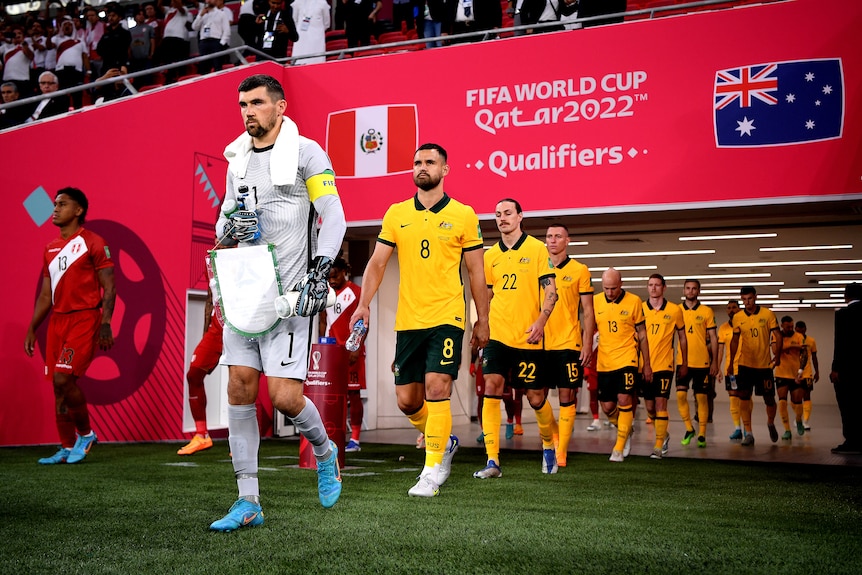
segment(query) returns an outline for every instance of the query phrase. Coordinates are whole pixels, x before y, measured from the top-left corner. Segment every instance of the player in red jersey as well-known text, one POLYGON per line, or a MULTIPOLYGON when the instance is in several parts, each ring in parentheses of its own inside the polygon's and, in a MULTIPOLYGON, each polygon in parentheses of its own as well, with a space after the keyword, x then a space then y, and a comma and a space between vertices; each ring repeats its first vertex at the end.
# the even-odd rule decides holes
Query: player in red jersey
POLYGON ((46 375, 53 383, 56 405, 56 422, 62 446, 55 455, 38 460, 40 464, 76 463, 84 459, 97 438, 91 427, 86 399, 77 382, 92 362, 97 346, 104 351, 110 349, 114 342, 110 324, 115 304, 114 266, 109 249, 102 237, 82 227, 88 210, 88 200, 81 190, 74 188, 62 188, 55 197, 52 223, 60 229, 60 237, 47 244, 43 261, 42 286, 25 340, 25 352, 32 357, 35 349, 36 330, 53 308, 53 313, 49 323, 45 354, 46 362, 46 375))
MULTIPOLYGON (((334 306, 328 307, 320 315, 319 334, 335 338, 337 344, 344 346, 351 333, 349 320, 357 308, 361 293, 361 287, 349 280, 349 266, 343 258, 337 258, 333 263, 329 276, 329 285, 336 291, 336 302, 334 306)), ((351 437, 345 448, 345 452, 360 452, 360 435, 364 412, 360 391, 366 387, 365 372, 365 348, 364 339, 359 349, 349 353, 348 378, 348 403, 351 437)))

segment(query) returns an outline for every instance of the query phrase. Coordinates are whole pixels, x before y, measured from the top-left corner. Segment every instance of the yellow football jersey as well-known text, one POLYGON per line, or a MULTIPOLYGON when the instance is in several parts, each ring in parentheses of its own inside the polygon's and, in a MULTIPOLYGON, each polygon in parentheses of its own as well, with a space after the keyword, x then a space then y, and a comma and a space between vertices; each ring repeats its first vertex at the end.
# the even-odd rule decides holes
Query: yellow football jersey
POLYGON ((659 308, 652 308, 650 302, 646 301, 642 304, 646 326, 646 330, 649 347, 650 364, 653 371, 673 371, 674 363, 673 345, 675 332, 685 328, 685 324, 682 310, 680 306, 665 299, 659 308))
POLYGON ((772 331, 778 331, 778 323, 772 311, 758 305, 756 312, 751 315, 743 309, 735 314, 731 321, 734 333, 740 333, 739 344, 740 350, 739 354, 738 365, 758 369, 769 369, 771 365, 771 355, 770 351, 772 331))
POLYGON ((813 355, 817 353, 817 348, 815 339, 809 335, 805 335, 803 341, 804 345, 807 349, 808 360, 805 367, 803 369, 803 378, 808 379, 813 378, 813 355))
MULTIPOLYGON (((688 368, 710 368, 710 353, 707 337, 708 329, 716 330, 716 324, 713 311, 707 306, 697 302, 693 308, 689 309, 684 302, 681 306, 686 328, 688 359, 688 368)), ((681 354, 677 351, 676 365, 681 365, 681 354)), ((714 331, 710 337, 718 337, 714 331)))
MULTIPOLYGON (((728 322, 721 324, 718 329, 718 341, 720 346, 724 345, 724 352, 723 363, 721 367, 721 373, 723 374, 727 373, 727 369, 730 361, 730 345, 733 334, 733 327, 728 322)), ((733 366, 733 373, 737 373, 739 356, 741 351, 741 344, 737 351, 733 366)))
POLYGON ((797 375, 801 362, 801 349, 804 344, 803 335, 794 331, 792 336, 784 336, 782 343, 782 348, 779 365, 774 368, 774 373, 775 377, 790 379, 794 379, 797 375))
POLYGON ((425 209, 416 197, 393 205, 387 210, 377 241, 396 248, 400 270, 400 284, 395 326, 396 331, 424 329, 446 324, 464 329, 466 321, 464 286, 461 274, 462 252, 482 248, 482 238, 477 216, 472 208, 455 200, 444 194, 443 198, 430 209, 425 209))
POLYGON ((487 286, 494 291, 490 306, 489 322, 491 339, 513 348, 522 349, 542 349, 536 345, 527 343, 527 331, 539 315, 544 298, 544 290, 539 283, 541 279, 555 277, 554 269, 544 242, 524 233, 512 248, 508 248, 500 241, 485 252, 484 259, 484 269, 487 286))
POLYGON ((615 300, 609 301, 603 292, 594 296, 594 309, 599 339, 597 362, 597 371, 602 372, 613 371, 627 367, 638 367, 639 347, 636 330, 637 326, 644 323, 642 300, 635 294, 622 290, 621 295, 615 300))
POLYGON ((582 336, 579 315, 581 296, 587 295, 592 296, 594 291, 588 267, 571 258, 568 258, 554 268, 556 276, 555 280, 557 293, 559 298, 551 315, 546 324, 544 332, 545 349, 554 350, 573 350, 580 351, 582 346, 582 336))

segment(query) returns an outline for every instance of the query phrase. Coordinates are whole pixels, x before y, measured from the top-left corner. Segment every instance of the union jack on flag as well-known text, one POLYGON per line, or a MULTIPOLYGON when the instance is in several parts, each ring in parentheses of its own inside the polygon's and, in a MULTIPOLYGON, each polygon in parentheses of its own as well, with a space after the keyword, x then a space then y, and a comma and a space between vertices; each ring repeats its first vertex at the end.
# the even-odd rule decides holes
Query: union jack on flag
POLYGON ((746 108, 752 106, 752 97, 774 106, 779 100, 771 93, 778 91, 778 79, 772 75, 779 68, 775 63, 764 66, 748 66, 733 70, 721 70, 716 73, 715 96, 719 99, 714 106, 719 110, 724 108, 734 102, 739 101, 739 107, 746 108))
POLYGON ((801 60, 749 65, 716 71, 713 96, 713 112, 717 147, 752 147, 797 144, 840 138, 843 130, 844 108, 844 88, 842 64, 840 58, 801 60))

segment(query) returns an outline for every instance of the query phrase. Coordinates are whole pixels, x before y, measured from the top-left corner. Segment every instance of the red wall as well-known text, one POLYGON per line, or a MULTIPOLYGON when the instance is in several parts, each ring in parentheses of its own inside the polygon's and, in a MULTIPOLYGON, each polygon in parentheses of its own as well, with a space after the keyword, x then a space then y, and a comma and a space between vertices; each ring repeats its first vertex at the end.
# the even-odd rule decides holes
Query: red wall
MULTIPOLYGON (((56 442, 51 385, 43 379, 42 342, 31 360, 21 349, 37 291, 43 247, 57 232, 48 219, 55 190, 68 185, 82 188, 92 201, 87 226, 106 237, 117 264, 118 309, 113 324, 118 347, 98 357, 82 382, 92 406, 93 423, 103 441, 181 438, 184 335, 186 289, 205 289, 203 256, 210 244, 217 205, 224 192, 223 147, 242 130, 236 102, 236 87, 247 74, 265 72, 284 79, 289 112, 305 135, 326 144, 343 169, 346 154, 371 173, 408 171, 414 142, 437 141, 449 150, 451 168, 446 190, 488 215, 499 197, 517 196, 529 212, 605 212, 617 209, 643 210, 660 206, 713 205, 727 202, 756 204, 862 196, 859 111, 862 92, 862 49, 854 33, 862 27, 862 6, 850 0, 801 0, 793 2, 423 51, 284 69, 276 64, 254 65, 0 134, 4 162, 0 182, 9 211, 6 237, 15 239, 0 294, 7 305, 0 340, 3 374, 0 378, 0 445, 56 442), (843 76, 843 128, 839 137, 819 142, 752 148, 718 148, 713 127, 715 72, 740 66, 839 57, 843 76), (505 155, 527 155, 567 144, 581 150, 620 147, 622 159, 600 163, 584 155, 576 167, 493 171, 487 166, 505 155), (604 99, 632 113, 621 117, 597 118, 502 128, 492 134, 478 126, 476 117, 506 117, 535 118, 537 109, 562 109, 561 118, 592 100, 604 99), (517 101, 515 85, 571 80, 578 86, 595 78, 597 87, 591 94, 557 94, 545 100, 517 101), (366 147, 354 132, 326 132, 331 113, 360 108, 359 116, 373 112, 374 145, 366 147), (640 77, 639 87, 601 89, 602 77, 640 77), (482 103, 475 98, 506 87, 513 100, 482 103), (378 114, 387 105, 401 105, 399 114, 378 114)), ((413 190, 409 175, 403 174, 337 179, 348 217, 354 223, 380 220, 387 206, 413 190)))

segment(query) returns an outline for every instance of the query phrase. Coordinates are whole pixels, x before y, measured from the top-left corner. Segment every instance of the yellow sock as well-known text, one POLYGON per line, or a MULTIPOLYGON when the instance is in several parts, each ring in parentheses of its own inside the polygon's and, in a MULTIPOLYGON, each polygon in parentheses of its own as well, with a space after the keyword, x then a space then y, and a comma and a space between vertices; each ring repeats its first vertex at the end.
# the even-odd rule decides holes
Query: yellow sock
POLYGON ((731 417, 735 427, 739 430, 741 428, 740 407, 740 398, 736 396, 729 396, 730 404, 730 411, 731 417))
POLYGON ((483 401, 482 426, 484 437, 484 443, 488 461, 492 460, 499 464, 499 432, 502 418, 500 408, 501 398, 485 396, 483 401))
POLYGON ((803 419, 805 422, 809 421, 812 409, 812 404, 811 400, 803 400, 803 419))
POLYGON ((553 441, 554 429, 556 423, 551 405, 545 400, 540 408, 534 408, 536 416, 540 437, 542 441, 543 449, 553 449, 554 445, 553 441))
POLYGON ((655 449, 661 449, 668 432, 669 420, 669 415, 668 411, 658 411, 655 415, 654 419, 655 435, 656 433, 655 449))
POLYGON ((742 423, 746 432, 750 434, 752 430, 751 423, 752 408, 753 406, 751 399, 740 399, 740 415, 742 423))
POLYGON ((452 420, 450 399, 436 401, 426 401, 427 413, 425 437, 426 449, 426 467, 431 468, 442 462, 452 428, 452 420))
POLYGON ((793 408, 796 418, 797 422, 803 421, 803 417, 804 409, 802 403, 793 403, 793 408))
POLYGON ((780 399, 778 409, 779 407, 779 412, 785 431, 790 431, 788 408, 786 399, 780 399))
POLYGON ((613 450, 622 452, 623 450, 632 426, 633 418, 633 410, 632 406, 627 406, 623 407, 619 407, 619 414, 617 426, 617 439, 613 450))
POLYGON ((573 428, 576 416, 576 405, 572 404, 573 405, 560 406, 558 428, 559 426, 559 448, 562 452, 566 452, 570 440, 573 432, 573 428))
POLYGON ((688 394, 687 390, 677 390, 676 394, 678 407, 682 420, 686 427, 686 431, 693 431, 693 426, 691 422, 690 412, 690 408, 687 400, 688 394))
POLYGON ((619 414, 619 410, 618 406, 615 405, 613 410, 612 412, 607 414, 607 415, 609 422, 616 426, 618 423, 619 414))
POLYGON ((415 413, 408 415, 408 418, 412 425, 419 431, 424 434, 426 430, 426 426, 429 412, 428 411, 427 402, 423 402, 422 407, 415 413))
POLYGON ((704 437, 706 436, 709 417, 709 407, 707 394, 696 394, 695 396, 697 408, 699 428, 699 436, 704 437))

